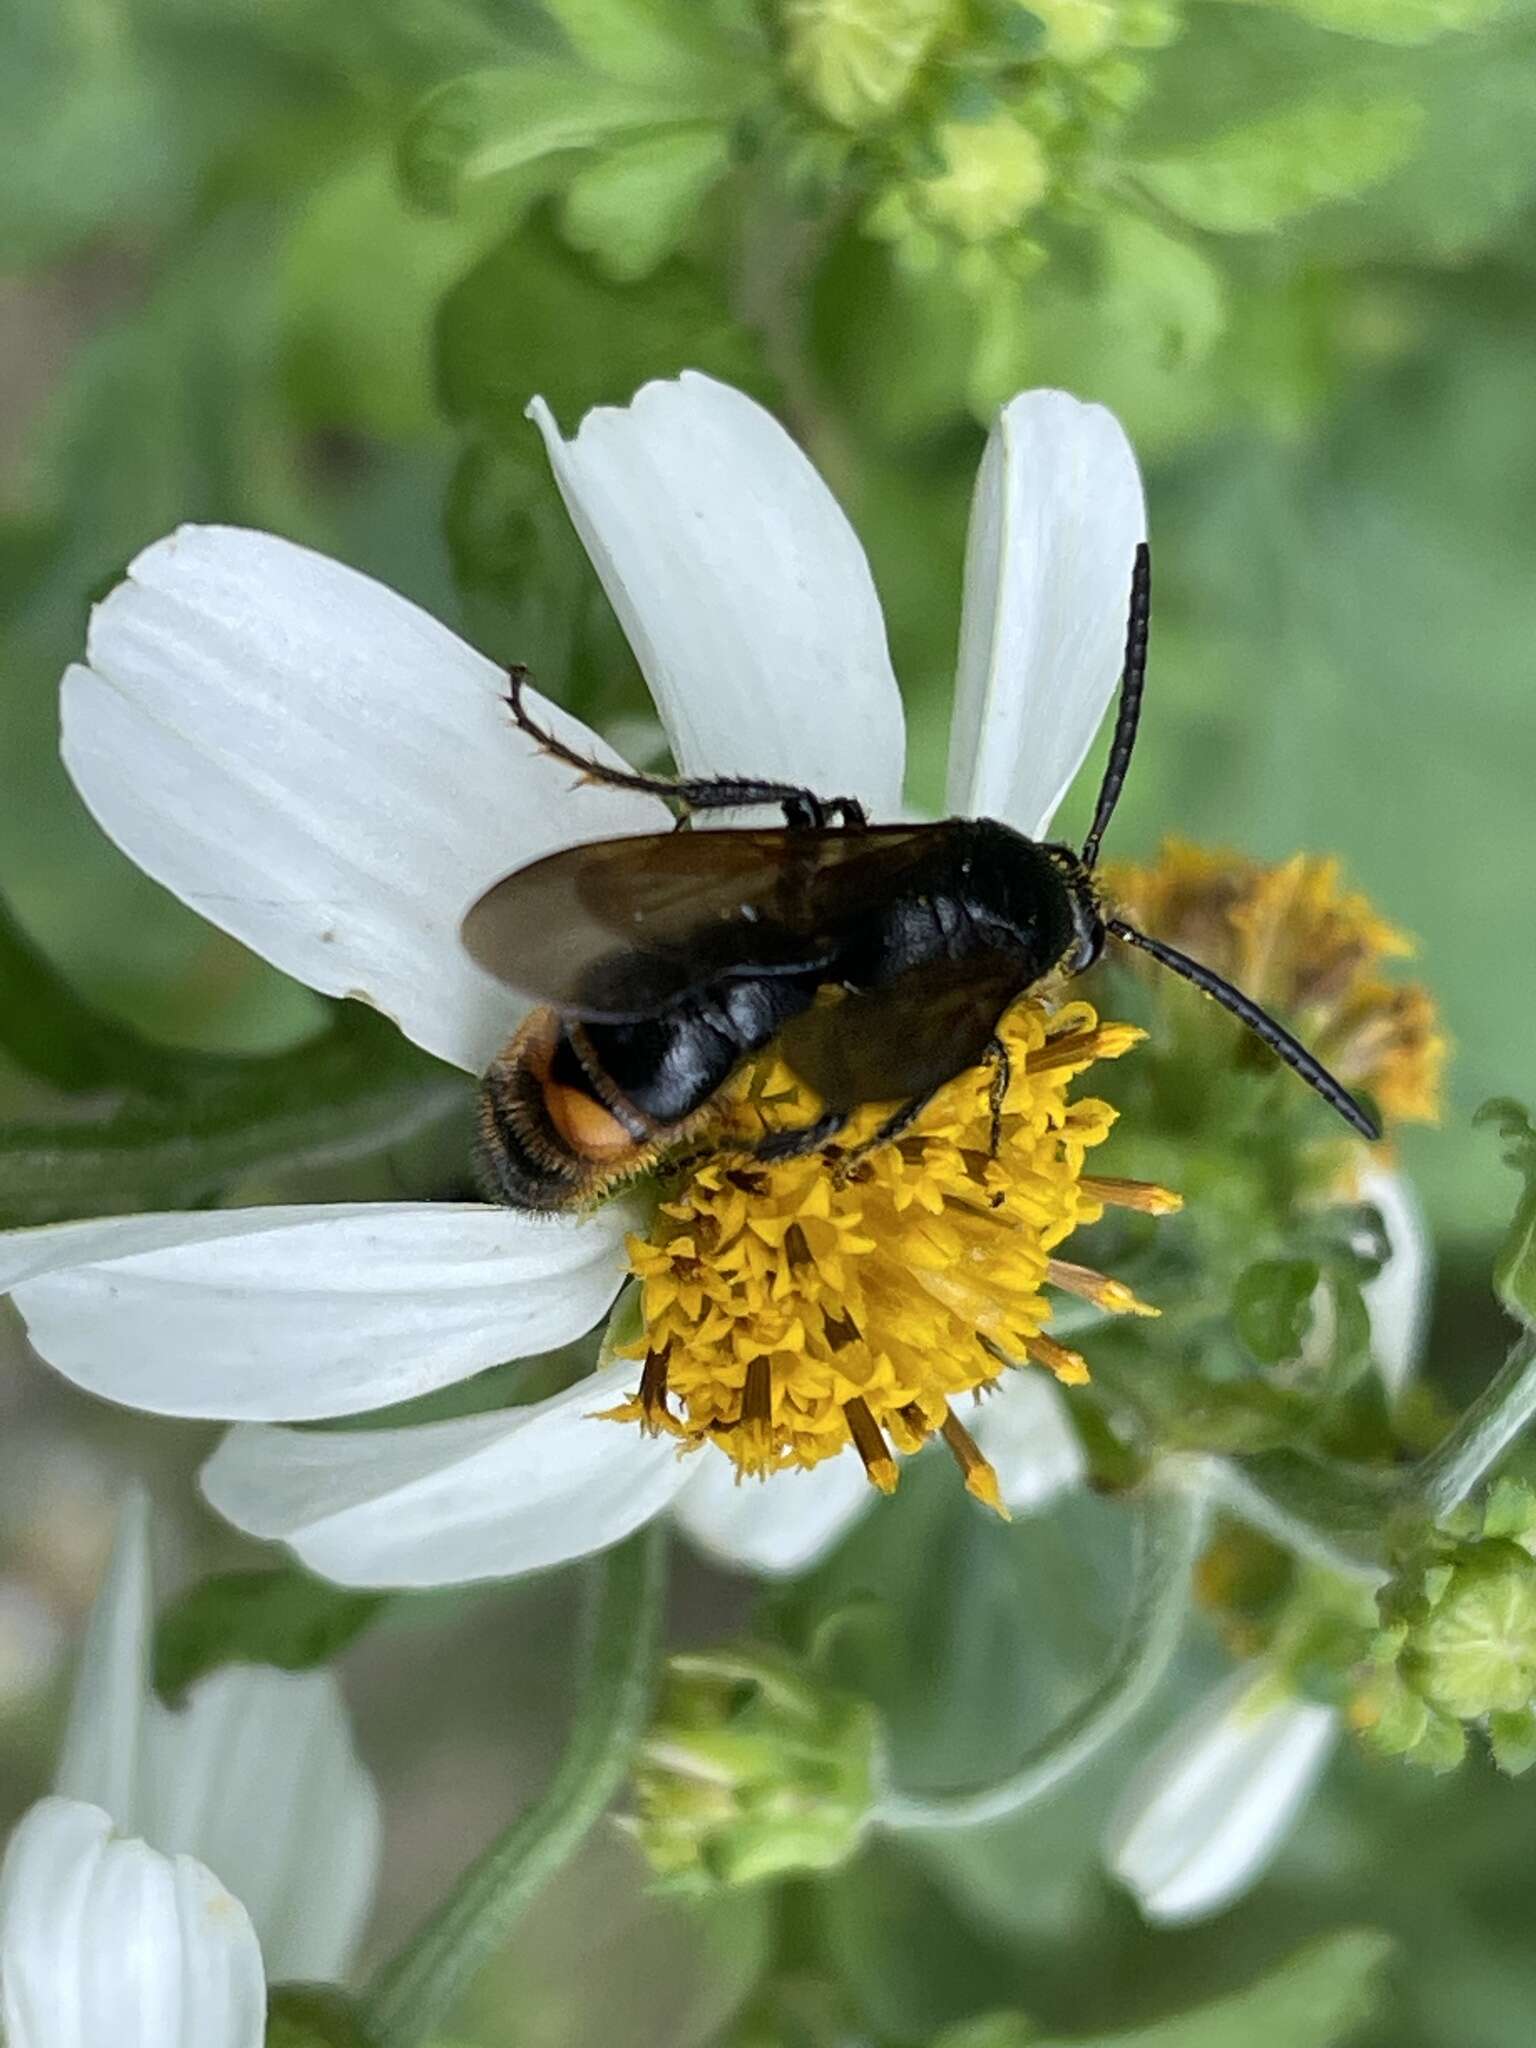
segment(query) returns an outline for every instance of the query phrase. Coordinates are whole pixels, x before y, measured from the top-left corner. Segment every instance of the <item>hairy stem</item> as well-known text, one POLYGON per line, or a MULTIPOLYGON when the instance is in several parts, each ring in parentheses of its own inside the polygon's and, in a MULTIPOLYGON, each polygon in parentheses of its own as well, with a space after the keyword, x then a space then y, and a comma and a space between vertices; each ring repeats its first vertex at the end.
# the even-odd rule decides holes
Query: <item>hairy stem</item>
POLYGON ((579 1847, 623 1782, 650 1716, 659 1642, 665 1573, 663 1532, 654 1525, 594 1561, 596 1581, 589 1616, 591 1644, 586 1680, 569 1741, 549 1787, 461 1876, 449 1896, 393 1959, 381 1967, 365 1997, 368 2038, 379 2048, 415 2048, 440 2024, 478 1971, 503 1943, 524 1908, 579 1847))
POLYGON ((1145 1703, 1164 1674, 1178 1644, 1187 1610, 1190 1575, 1201 1545, 1208 1510, 1199 1470, 1171 1467, 1151 1477, 1142 1498, 1131 1601, 1112 1666, 1096 1689, 1004 1778, 991 1785, 963 1791, 914 1796, 889 1790, 876 1806, 873 1822, 893 1831, 948 1830, 982 1825, 1019 1812, 1040 1800, 1097 1754, 1145 1703))
POLYGON ((1436 1520, 1440 1520, 1463 1501, 1495 1465, 1506 1449, 1536 1416, 1536 1330, 1526 1328, 1517 1339, 1499 1372, 1461 1415, 1441 1443, 1421 1461, 1416 1474, 1417 1489, 1436 1520))

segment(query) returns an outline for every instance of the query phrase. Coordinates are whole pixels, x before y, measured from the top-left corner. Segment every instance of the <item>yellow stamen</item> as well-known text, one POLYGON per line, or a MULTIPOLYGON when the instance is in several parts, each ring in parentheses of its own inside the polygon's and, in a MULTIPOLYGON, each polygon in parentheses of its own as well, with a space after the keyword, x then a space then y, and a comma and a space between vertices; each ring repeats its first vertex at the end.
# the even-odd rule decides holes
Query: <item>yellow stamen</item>
POLYGON ((1140 1300, 1128 1285, 1085 1266, 1053 1258, 1048 1263, 1046 1277, 1051 1284, 1093 1304, 1109 1313, 1153 1317, 1162 1313, 1159 1309, 1140 1300))
POLYGON ((1008 1362, 1033 1358, 1070 1383, 1088 1377, 1083 1359, 1046 1336, 1052 1278, 1128 1314, 1147 1311, 1120 1283, 1055 1257, 1076 1227, 1097 1221, 1114 1198, 1163 1213, 1177 1198, 1130 1183, 1089 1181, 1082 1169, 1115 1120, 1106 1102, 1070 1097, 1073 1075, 1095 1059, 1119 1055, 1142 1034, 1099 1021, 1089 1005, 1074 1001, 1054 1013, 1026 998, 998 1026, 1008 1056, 1006 1096, 995 1102, 999 1064, 988 1061, 955 1077, 896 1140, 876 1146, 842 1176, 832 1168, 873 1134, 897 1104, 865 1106, 827 1153, 769 1163, 751 1155, 762 1138, 815 1121, 823 1105, 773 1049, 744 1070, 725 1092, 706 1150, 665 1183, 650 1229, 628 1245, 645 1329, 626 1354, 646 1361, 638 1396, 611 1414, 673 1433, 684 1447, 714 1445, 750 1476, 815 1465, 854 1444, 873 1483, 887 1492, 897 1483, 898 1459, 943 1434, 977 1498, 999 1505, 991 1470, 951 1415, 952 1400, 993 1385, 1008 1362))
POLYGON ((1079 1182, 1083 1189, 1106 1206, 1119 1207, 1159 1217, 1177 1212, 1183 1208, 1183 1196, 1156 1184, 1129 1179, 1084 1174, 1079 1182))
POLYGON ((880 1429, 863 1399, 857 1397, 844 1404, 844 1412, 852 1439, 872 1483, 882 1492, 888 1495, 894 1491, 898 1477, 897 1466, 890 1453, 880 1429))
POLYGON ((659 1435, 669 1419, 666 1402, 667 1384, 667 1360, 664 1352, 649 1351, 646 1355, 642 1372, 638 1397, 643 1429, 647 1435, 659 1435))
POLYGON ((1052 1373, 1062 1384, 1075 1385, 1087 1383, 1090 1377, 1088 1366, 1081 1354, 1042 1334, 1032 1337, 1025 1346, 1029 1356, 1052 1373))
POLYGON ((967 1491, 1006 1521, 1012 1519, 1003 1500, 996 1471, 982 1454, 974 1440, 952 1413, 947 1410, 941 1426, 942 1436, 960 1468, 967 1491))
POLYGON ((741 1406, 741 1418, 735 1436, 739 1448, 738 1463, 741 1474, 764 1475, 773 1468, 772 1413, 773 1389, 770 1363, 766 1357, 757 1357, 748 1362, 741 1406))

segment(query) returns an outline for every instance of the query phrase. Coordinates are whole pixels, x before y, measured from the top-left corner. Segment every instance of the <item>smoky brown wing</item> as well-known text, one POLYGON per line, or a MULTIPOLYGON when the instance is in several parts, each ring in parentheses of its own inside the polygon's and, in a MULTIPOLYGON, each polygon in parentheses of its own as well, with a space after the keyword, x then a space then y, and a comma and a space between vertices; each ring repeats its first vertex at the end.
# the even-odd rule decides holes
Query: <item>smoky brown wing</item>
POLYGON ((982 953, 960 962, 944 961, 911 971, 894 984, 811 1009, 787 1025, 776 1043, 786 1062, 829 1107, 848 1112, 866 1103, 899 1103, 921 1097, 983 1060, 1000 1018, 1022 991, 1017 957, 982 953))
POLYGON ((462 941, 477 963, 519 995, 597 1021, 624 1021, 655 1014, 725 977, 816 972, 829 967, 856 922, 890 899, 923 854, 932 827, 894 826, 855 831, 711 830, 628 837, 564 849, 503 878, 474 904, 462 922, 462 941))

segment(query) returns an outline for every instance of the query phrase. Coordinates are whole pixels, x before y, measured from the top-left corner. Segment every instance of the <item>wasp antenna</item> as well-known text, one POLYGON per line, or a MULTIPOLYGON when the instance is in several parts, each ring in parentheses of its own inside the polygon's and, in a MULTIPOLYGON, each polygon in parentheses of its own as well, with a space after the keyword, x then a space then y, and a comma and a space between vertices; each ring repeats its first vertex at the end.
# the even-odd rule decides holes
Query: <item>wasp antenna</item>
POLYGON ((1105 927, 1114 937, 1143 951, 1211 997, 1246 1026, 1362 1136, 1373 1142, 1381 1137, 1380 1127, 1336 1078, 1296 1038, 1264 1010, 1225 979, 1192 958, 1117 919, 1109 919, 1105 927))
POLYGON ((1131 760, 1138 727, 1145 678, 1149 632, 1151 585, 1149 545, 1144 541, 1138 544, 1133 567, 1120 697, 1112 743, 1091 826, 1080 855, 1084 867, 1091 870, 1097 862, 1101 842, 1115 810, 1131 760))

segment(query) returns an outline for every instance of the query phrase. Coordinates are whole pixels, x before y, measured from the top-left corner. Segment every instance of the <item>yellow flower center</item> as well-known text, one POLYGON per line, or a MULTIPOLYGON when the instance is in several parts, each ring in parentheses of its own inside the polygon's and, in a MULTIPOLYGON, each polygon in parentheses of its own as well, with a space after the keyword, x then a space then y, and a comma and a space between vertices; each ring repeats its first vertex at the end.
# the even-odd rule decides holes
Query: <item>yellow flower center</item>
POLYGON ((629 1240, 630 1267, 639 1280, 644 1334, 621 1353, 645 1360, 637 1394, 612 1416, 675 1434, 687 1447, 716 1443, 745 1475, 813 1466, 854 1443, 874 1484, 889 1492, 897 1480, 896 1457, 941 1434, 976 1496, 1001 1509, 997 1479, 950 1407, 954 1398, 991 1389, 1005 1369, 1042 1365, 1068 1384, 1089 1377, 1083 1358, 1048 1336, 1049 1285, 1089 1298, 1107 1311, 1152 1314, 1124 1285, 1055 1256, 1065 1239, 1113 1203, 1161 1213, 1179 1206, 1178 1197, 1142 1184, 1084 1176, 1085 1157, 1106 1138, 1116 1112, 1099 1099, 1068 1100, 1069 1083, 1096 1059, 1117 1057, 1144 1035, 1134 1027, 1100 1023, 1089 1004, 1074 1001, 1053 1012, 1025 998, 998 1027, 1007 1062, 968 1070, 947 1084, 901 1136, 862 1150, 892 1105, 863 1108, 835 1144, 804 1158, 767 1163, 751 1156, 754 1142, 815 1121, 822 1104, 773 1051, 748 1066, 727 1091, 711 1150, 661 1202, 648 1236, 629 1240))
POLYGON ((1437 1121, 1446 1044, 1433 999, 1421 984, 1389 981, 1381 972, 1384 963, 1413 955, 1413 941, 1379 915, 1364 895, 1343 886, 1338 860, 1300 854, 1272 866, 1226 850, 1210 851, 1169 838, 1156 863, 1144 868, 1114 865, 1105 868, 1106 890, 1133 920, 1213 967, 1295 1026, 1346 1085, 1369 1091, 1388 1120, 1437 1121))

